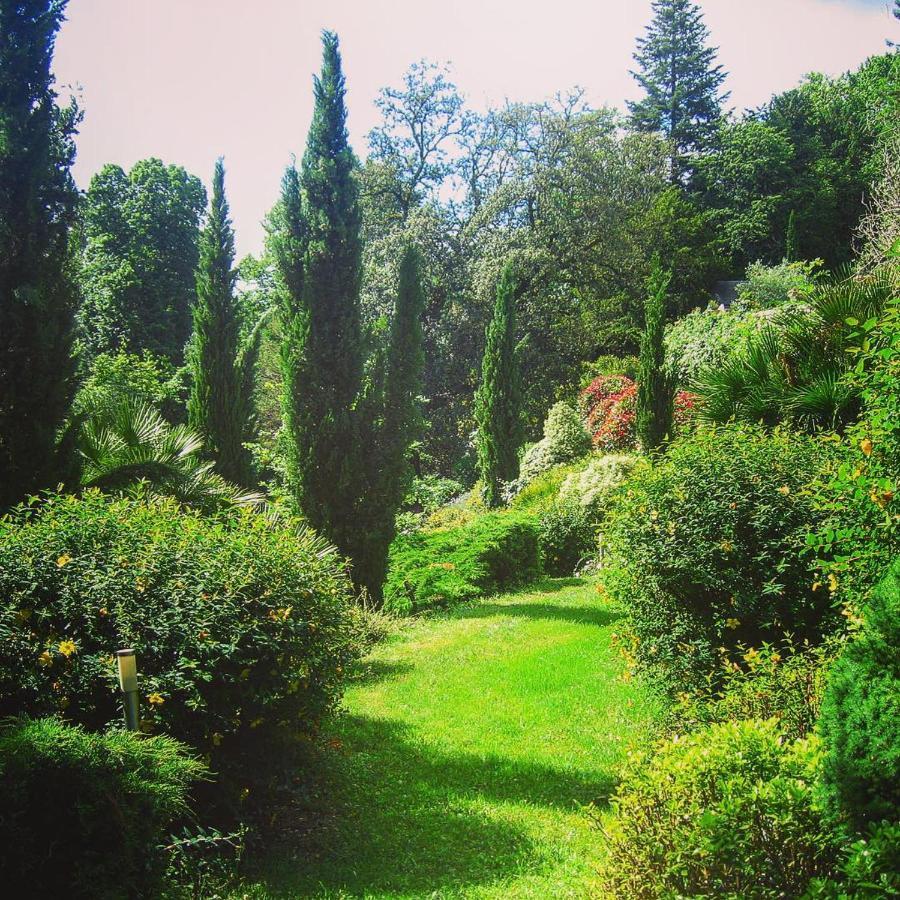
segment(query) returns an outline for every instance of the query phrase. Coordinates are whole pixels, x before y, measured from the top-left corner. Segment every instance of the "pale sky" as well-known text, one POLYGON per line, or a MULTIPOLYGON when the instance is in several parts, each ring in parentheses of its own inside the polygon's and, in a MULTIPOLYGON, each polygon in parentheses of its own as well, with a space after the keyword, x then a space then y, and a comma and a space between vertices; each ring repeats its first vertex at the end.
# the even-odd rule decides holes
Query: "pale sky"
MULTIPOLYGON (((629 73, 636 39, 650 19, 649 0, 275 0, 72 0, 58 40, 54 68, 60 85, 79 85, 84 111, 75 174, 80 187, 107 161, 127 167, 149 155, 179 164, 209 183, 215 158, 224 154, 239 255, 261 249, 262 218, 277 198, 281 175, 292 154, 302 155, 312 107, 312 75, 320 66, 320 30, 330 28, 340 36, 348 90, 349 124, 354 150, 365 157, 365 135, 378 119, 373 100, 382 86, 398 83, 409 64, 422 58, 451 64, 455 82, 477 110, 508 100, 537 101, 578 84, 592 105, 622 106, 639 93, 629 73)), ((757 106, 813 70, 837 75, 886 50, 885 38, 900 39, 900 24, 888 14, 888 0, 701 0, 720 62, 730 74, 727 84, 735 110, 757 106)))

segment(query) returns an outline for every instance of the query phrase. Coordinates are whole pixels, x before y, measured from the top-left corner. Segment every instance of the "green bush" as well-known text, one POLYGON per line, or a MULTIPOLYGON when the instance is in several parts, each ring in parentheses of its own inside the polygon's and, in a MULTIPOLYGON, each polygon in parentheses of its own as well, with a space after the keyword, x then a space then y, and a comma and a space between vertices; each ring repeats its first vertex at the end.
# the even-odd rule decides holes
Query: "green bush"
POLYGON ((634 754, 629 759, 604 824, 608 853, 600 876, 607 894, 619 898, 707 897, 749 900, 802 896, 813 878, 830 876, 836 846, 816 807, 814 797, 820 750, 815 739, 786 743, 775 722, 750 721, 722 724, 661 744, 654 755, 634 754))
POLYGON ((675 443, 663 458, 639 470, 615 495, 603 529, 606 560, 612 569, 605 577, 608 590, 628 609, 635 636, 637 661, 674 692, 702 688, 708 675, 721 666, 720 648, 726 648, 728 662, 740 663, 742 648, 757 647, 789 630, 797 640, 818 640, 834 618, 828 588, 814 583, 803 554, 806 535, 821 516, 808 487, 830 456, 829 444, 780 430, 769 433, 755 426, 733 425, 702 430, 675 443))
POLYGON ((512 485, 511 494, 519 492, 539 475, 557 466, 577 460, 589 453, 591 448, 591 438, 585 427, 579 412, 571 405, 562 401, 557 403, 551 408, 545 421, 542 439, 526 451, 521 461, 519 477, 512 485))
POLYGON ((900 565, 899 561, 873 596, 871 603, 864 609, 864 623, 859 637, 849 643, 831 671, 820 716, 820 730, 826 750, 823 780, 830 810, 848 819, 856 831, 861 831, 870 823, 886 820, 900 823, 900 565))
POLYGON ((860 839, 842 849, 840 871, 837 877, 832 879, 817 879, 811 886, 803 900, 882 900, 900 897, 900 824, 884 823, 873 828, 867 838, 860 839))
POLYGON ((710 676, 704 689, 696 694, 681 694, 672 712, 673 726, 681 732, 695 730, 714 723, 775 718, 786 737, 793 739, 807 736, 815 726, 819 713, 827 672, 841 642, 837 639, 815 647, 805 643, 798 646, 787 638, 778 647, 764 643, 760 648, 744 648, 739 664, 725 658, 719 671, 710 676))
POLYGON ((486 514, 459 528, 435 531, 422 531, 397 537, 391 549, 388 574, 385 590, 385 605, 389 610, 405 614, 433 606, 443 606, 472 599, 532 580, 541 573, 537 521, 532 517, 512 512, 486 514))
POLYGON ((568 475, 562 483, 559 492, 561 502, 575 502, 585 509, 593 522, 598 525, 605 515, 607 505, 613 493, 626 479, 641 461, 638 456, 621 454, 593 455, 586 466, 568 475))
POLYGON ((539 544, 544 571, 550 576, 571 576, 585 558, 595 555, 597 543, 597 529, 588 510, 580 504, 570 500, 566 502, 557 502, 541 513, 540 522, 539 544))
POLYGON ((117 648, 134 647, 140 672, 142 726, 149 731, 164 731, 206 756, 228 790, 257 792, 275 778, 277 767, 268 764, 284 752, 284 743, 313 736, 323 715, 335 705, 341 690, 343 670, 357 655, 361 621, 341 562, 317 537, 302 529, 276 525, 257 514, 244 510, 214 520, 184 511, 172 500, 111 499, 92 492, 79 499, 69 496, 49 497, 0 522, 0 714, 61 715, 94 731, 121 717, 113 654, 117 648))
POLYGON ((112 898, 157 896, 166 861, 160 847, 175 821, 186 815, 190 786, 206 774, 203 765, 188 756, 176 741, 162 736, 145 738, 120 730, 95 735, 52 719, 7 721, 0 728, 0 865, 6 896, 112 898))

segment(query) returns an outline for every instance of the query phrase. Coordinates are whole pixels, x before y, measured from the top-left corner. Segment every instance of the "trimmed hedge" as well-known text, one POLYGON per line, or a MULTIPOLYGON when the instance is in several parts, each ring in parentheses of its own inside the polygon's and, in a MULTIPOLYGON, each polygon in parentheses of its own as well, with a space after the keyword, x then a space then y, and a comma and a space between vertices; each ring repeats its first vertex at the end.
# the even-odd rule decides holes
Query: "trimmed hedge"
POLYGON ((80 498, 61 496, 34 503, 0 522, 0 714, 59 715, 96 731, 122 718, 113 653, 124 646, 136 649, 140 676, 142 727, 149 732, 165 732, 197 750, 238 797, 272 781, 286 744, 311 738, 340 696, 344 669, 360 652, 360 618, 341 560, 310 532, 276 525, 249 510, 212 519, 182 510, 173 500, 110 499, 94 492, 80 498))
POLYGON ((535 579, 541 573, 538 522, 532 517, 511 512, 484 514, 470 524, 454 529, 419 532, 398 537, 392 546, 385 592, 385 605, 390 610, 406 614, 433 606, 444 606, 473 599, 535 579))
POLYGON ((165 837, 187 810, 187 797, 192 784, 206 775, 203 765, 186 755, 184 747, 166 736, 143 738, 120 729, 96 735, 53 719, 8 721, 0 727, 0 865, 6 897, 124 898, 158 896, 166 860, 160 848, 165 837))

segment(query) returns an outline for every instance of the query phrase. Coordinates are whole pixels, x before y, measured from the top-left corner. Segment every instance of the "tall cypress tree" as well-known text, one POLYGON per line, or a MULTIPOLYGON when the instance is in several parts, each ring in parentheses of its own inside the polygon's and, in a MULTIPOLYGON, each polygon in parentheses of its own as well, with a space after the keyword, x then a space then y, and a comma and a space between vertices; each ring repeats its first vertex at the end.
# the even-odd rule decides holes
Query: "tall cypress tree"
POLYGON ((504 267, 497 287, 494 311, 486 332, 486 344, 482 364, 482 380, 476 396, 475 411, 477 426, 477 445, 479 469, 485 502, 490 507, 500 504, 502 483, 516 479, 518 472, 518 453, 522 440, 520 368, 515 338, 516 307, 517 293, 512 264, 508 262, 504 267))
POLYGON ((396 533, 396 516, 412 481, 413 471, 409 456, 412 445, 421 438, 423 426, 421 401, 424 360, 422 320, 426 304, 421 281, 421 264, 419 251, 409 244, 403 250, 399 266, 398 288, 392 320, 386 358, 381 365, 375 364, 374 397, 360 405, 361 431, 375 433, 375 444, 372 452, 363 454, 361 459, 368 464, 367 490, 362 498, 358 530, 362 543, 354 559, 357 581, 364 585, 373 599, 379 603, 386 571, 389 547, 396 533))
POLYGON ((657 258, 648 282, 648 293, 645 306, 645 325, 640 347, 638 390, 636 408, 636 433, 645 453, 657 448, 667 439, 672 427, 674 393, 672 381, 665 371, 665 350, 664 346, 666 298, 672 275, 671 271, 664 271, 657 258))
POLYGON ((206 446, 216 457, 215 470, 232 483, 247 485, 250 480, 249 463, 243 443, 249 436, 252 413, 252 370, 255 354, 253 346, 256 336, 252 336, 250 346, 242 349, 240 344, 242 315, 233 291, 237 274, 234 268, 234 234, 225 193, 223 160, 216 161, 213 179, 213 192, 208 220, 200 239, 200 260, 196 279, 197 297, 193 310, 193 339, 190 347, 189 366, 193 377, 188 406, 189 424, 203 436, 206 446))
POLYGON ((73 139, 80 116, 75 106, 57 107, 51 65, 56 35, 64 16, 66 0, 21 0, 0 3, 0 510, 7 508, 34 491, 52 485, 65 474, 65 460, 61 459, 59 435, 70 409, 74 391, 73 328, 75 296, 70 276, 69 231, 77 205, 77 192, 69 172, 75 153, 73 139))
POLYGON ((709 148, 722 116, 722 106, 729 96, 719 92, 726 76, 721 66, 715 65, 716 49, 707 46, 709 34, 698 5, 688 0, 652 0, 653 20, 637 43, 637 52, 633 55, 640 71, 631 73, 647 94, 642 100, 629 103, 632 125, 636 130, 662 133, 672 146, 672 180, 680 182, 691 169, 689 158, 709 148))
POLYGON ((362 385, 364 356, 360 306, 361 259, 360 216, 354 170, 357 164, 347 139, 345 88, 336 34, 323 33, 323 62, 320 76, 314 79, 315 107, 298 183, 290 169, 285 177, 280 214, 281 229, 275 246, 285 288, 282 317, 289 332, 284 337, 294 345, 284 351, 283 362, 286 376, 285 415, 293 480, 299 503, 310 523, 352 559, 358 540, 357 513, 364 487, 357 458, 371 447, 372 434, 361 433, 355 409, 362 385), (301 209, 300 185, 306 205, 301 209))

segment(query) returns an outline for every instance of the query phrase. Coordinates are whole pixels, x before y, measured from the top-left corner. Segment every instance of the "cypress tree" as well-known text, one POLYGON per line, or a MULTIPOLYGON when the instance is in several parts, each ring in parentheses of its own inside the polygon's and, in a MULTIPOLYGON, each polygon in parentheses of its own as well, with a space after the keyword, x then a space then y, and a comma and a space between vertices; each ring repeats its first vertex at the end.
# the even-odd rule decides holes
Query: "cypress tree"
POLYGON ((64 16, 66 0, 23 0, 0 3, 0 510, 10 507, 33 491, 53 485, 66 474, 67 461, 60 449, 72 444, 58 439, 71 408, 74 390, 73 325, 76 302, 70 272, 69 233, 77 205, 77 192, 69 172, 75 153, 73 138, 80 117, 76 106, 57 107, 51 65, 56 35, 64 16))
POLYGON ((502 483, 514 480, 518 473, 518 453, 522 440, 520 371, 515 338, 515 309, 517 293, 512 264, 508 262, 504 267, 497 287, 494 311, 486 332, 486 345, 482 362, 482 380, 476 396, 475 411, 477 426, 477 442, 478 462, 485 503, 492 508, 500 503, 502 483))
POLYGON ((286 376, 284 405, 289 459, 297 499, 310 524, 335 544, 341 552, 353 558, 358 542, 358 508, 365 489, 357 456, 371 450, 372 434, 362 432, 354 409, 361 392, 364 360, 360 305, 361 260, 360 215, 354 171, 357 164, 349 145, 346 126, 345 87, 336 35, 324 31, 322 72, 314 81, 315 108, 298 181, 289 169, 283 185, 280 234, 275 244, 285 290, 281 313, 286 329, 283 362, 286 376), (300 186, 306 206, 301 209, 300 186))
POLYGON ((196 279, 197 297, 193 310, 193 339, 189 351, 189 366, 193 377, 188 406, 189 423, 203 438, 207 449, 216 456, 215 469, 226 479, 236 484, 248 485, 250 480, 249 463, 243 443, 249 436, 252 413, 252 370, 255 354, 256 334, 251 339, 250 346, 242 350, 240 343, 242 316, 233 291, 237 274, 234 268, 234 234, 224 187, 224 167, 221 157, 215 164, 212 198, 208 220, 200 239, 200 260, 196 279))
POLYGON ((420 254, 414 246, 406 245, 400 260, 398 286, 386 357, 382 364, 373 367, 384 375, 374 379, 383 383, 376 402, 362 407, 361 414, 366 419, 361 430, 377 431, 375 452, 362 455, 369 465, 368 488, 362 499, 358 532, 364 542, 354 561, 358 581, 365 586, 373 599, 380 603, 390 545, 396 533, 396 516, 412 482, 413 471, 409 454, 414 443, 421 438, 423 426, 421 401, 424 360, 422 320, 426 303, 420 273, 421 267, 420 254))
POLYGON ((308 314, 304 292, 306 233, 299 176, 295 167, 291 166, 286 171, 282 180, 281 200, 273 214, 270 233, 270 245, 282 280, 278 294, 278 309, 282 332, 280 351, 280 364, 283 382, 281 404, 285 439, 283 445, 285 451, 288 484, 296 499, 301 499, 303 492, 303 476, 307 454, 306 435, 310 427, 307 399, 304 392, 306 381, 306 344, 308 336, 308 314))
POLYGON ((674 395, 672 381, 664 370, 665 356, 664 342, 666 298, 672 275, 671 271, 664 271, 657 258, 648 282, 648 294, 645 305, 645 326, 640 345, 639 378, 636 411, 636 433, 645 453, 656 449, 665 441, 671 430, 672 424, 674 395))
POLYGON ((661 132, 672 145, 672 179, 679 182, 690 170, 689 157, 709 148, 722 116, 722 106, 729 96, 719 92, 726 76, 721 66, 715 65, 716 49, 707 46, 709 34, 698 5, 688 0, 652 0, 653 19, 644 36, 638 39, 634 57, 640 71, 631 73, 647 94, 641 101, 629 102, 632 125, 638 131, 661 132))

